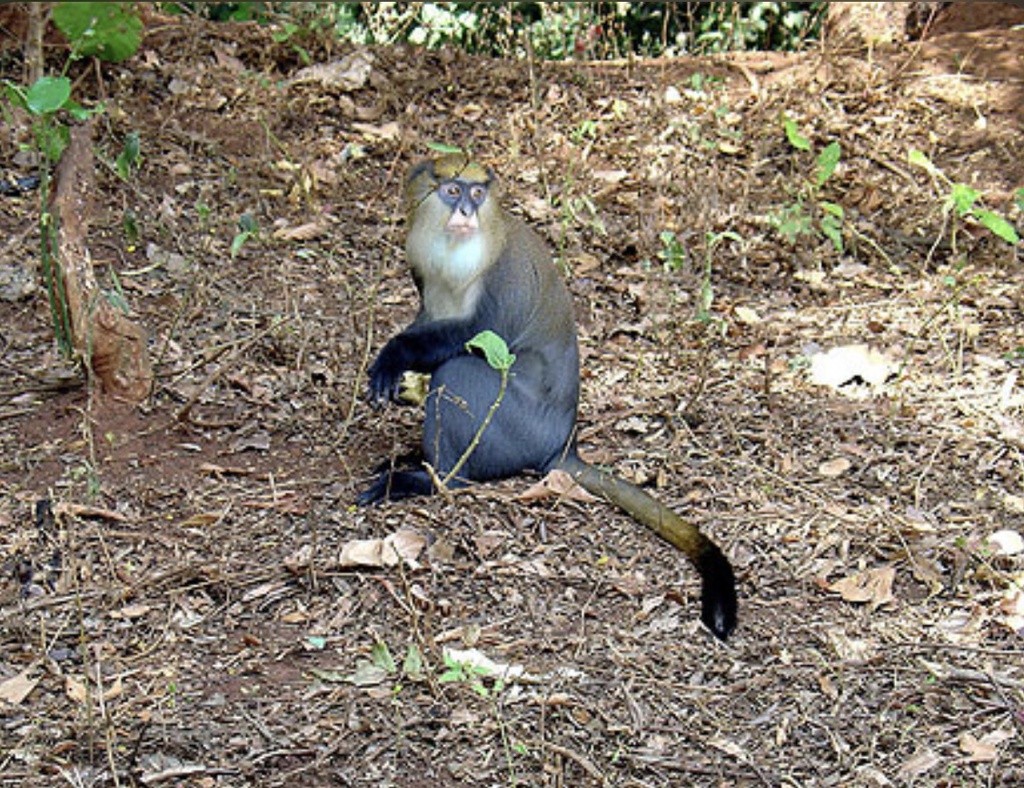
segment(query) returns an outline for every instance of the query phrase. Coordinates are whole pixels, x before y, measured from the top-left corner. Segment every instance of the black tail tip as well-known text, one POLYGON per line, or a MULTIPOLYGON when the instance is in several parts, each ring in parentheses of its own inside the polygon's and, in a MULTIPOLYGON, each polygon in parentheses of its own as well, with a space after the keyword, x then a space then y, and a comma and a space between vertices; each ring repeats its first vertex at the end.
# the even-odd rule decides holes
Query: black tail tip
POLYGON ((735 576, 730 563, 717 547, 705 551, 700 560, 700 572, 702 579, 702 607, 701 620, 719 640, 724 642, 734 630, 737 624, 738 610, 735 576))

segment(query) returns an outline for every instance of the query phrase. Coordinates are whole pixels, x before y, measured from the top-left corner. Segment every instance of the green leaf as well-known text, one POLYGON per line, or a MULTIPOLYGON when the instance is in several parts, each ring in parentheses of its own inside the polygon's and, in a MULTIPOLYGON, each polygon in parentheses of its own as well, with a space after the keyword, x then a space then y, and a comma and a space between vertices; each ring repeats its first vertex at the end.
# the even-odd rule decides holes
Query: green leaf
POLYGON ((841 219, 831 215, 827 215, 820 220, 820 227, 822 234, 826 236, 832 243, 838 253, 842 253, 844 248, 841 225, 841 219))
POLYGON ((989 210, 983 209, 975 209, 972 214, 988 229, 994 234, 1009 244, 1016 244, 1021 240, 1015 229, 1005 218, 998 214, 989 210))
POLYGON ((834 141, 821 151, 818 157, 817 164, 817 176, 816 178, 817 186, 820 187, 833 175, 840 159, 841 153, 841 149, 838 142, 834 141))
POLYGON ((28 90, 25 97, 26 107, 32 114, 41 115, 53 113, 62 108, 70 97, 71 89, 71 81, 66 77, 41 77, 28 90))
POLYGON ((1015 196, 1015 202, 1017 206, 1020 211, 1024 212, 1024 187, 1016 189, 1015 196))
POLYGON ((138 131, 132 131, 126 136, 124 146, 121 152, 116 159, 115 164, 118 174, 123 180, 128 180, 129 177, 136 168, 140 159, 140 137, 138 131))
POLYGON ((442 154, 457 154, 465 152, 460 148, 442 143, 428 142, 427 145, 429 149, 442 154))
POLYGON ((241 231, 245 233, 254 234, 259 231, 258 224, 254 216, 247 212, 241 215, 238 221, 238 225, 241 231))
POLYGON ((933 175, 939 175, 941 172, 924 153, 915 149, 911 149, 908 154, 908 162, 913 165, 921 167, 933 175))
POLYGON ((86 2, 65 2, 57 4, 53 12, 53 21, 71 43, 74 54, 81 56, 94 56, 108 62, 120 62, 134 54, 141 44, 143 25, 132 3, 86 2))
POLYGON ((408 647, 402 666, 402 674, 415 682, 425 679, 424 662, 423 657, 421 652, 417 645, 413 644, 408 647))
POLYGON ((93 108, 86 108, 75 101, 69 101, 64 107, 75 121, 84 121, 93 115, 101 113, 104 109, 103 104, 93 108))
POLYGON ((376 666, 386 671, 390 674, 396 672, 396 664, 386 644, 382 641, 378 641, 373 646, 371 652, 371 662, 376 666))
POLYGON ((37 146, 49 162, 57 162, 70 142, 70 128, 62 123, 44 130, 37 135, 37 146))
POLYGON ((498 372, 508 371, 517 358, 510 352, 506 343, 499 335, 492 331, 486 330, 479 333, 466 343, 466 348, 471 352, 475 350, 482 352, 489 365, 498 372))
POLYGON ((809 139, 800 133, 797 123, 789 118, 785 118, 783 124, 786 135, 789 142, 796 149, 805 151, 809 151, 811 147, 809 139))
POLYGON ((230 248, 230 256, 234 259, 238 254, 244 245, 252 236, 251 232, 242 231, 236 234, 232 240, 230 248))
POLYGON ((2 80, 5 96, 11 104, 22 109, 27 109, 26 94, 26 90, 20 85, 9 80, 2 80))
POLYGON ((970 212, 981 194, 980 192, 962 183, 953 183, 949 197, 949 201, 956 209, 959 215, 963 216, 970 212))
POLYGON ((820 206, 824 212, 841 220, 845 218, 845 213, 843 207, 835 203, 827 201, 821 201, 820 206))
POLYGON ((360 660, 357 664, 355 671, 351 674, 345 677, 345 680, 356 686, 364 687, 367 686, 374 686, 384 683, 388 678, 388 672, 384 669, 366 660, 360 660))

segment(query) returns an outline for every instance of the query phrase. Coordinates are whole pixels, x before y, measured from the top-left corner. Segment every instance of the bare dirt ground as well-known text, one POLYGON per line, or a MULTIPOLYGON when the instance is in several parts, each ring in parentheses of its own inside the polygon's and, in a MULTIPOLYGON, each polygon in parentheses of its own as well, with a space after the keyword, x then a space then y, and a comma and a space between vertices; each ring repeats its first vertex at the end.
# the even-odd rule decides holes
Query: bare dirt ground
MULTIPOLYGON (((74 71, 77 94, 107 102, 98 131, 98 192, 89 243, 99 276, 122 291, 149 335, 158 381, 150 401, 135 409, 100 404, 56 352, 44 296, 11 284, 0 304, 4 378, 0 403, 0 785, 381 786, 1012 786, 1024 784, 1024 647, 1020 598, 1024 557, 1012 545, 1024 528, 1024 313, 1020 251, 943 209, 951 185, 907 162, 910 149, 922 150, 950 179, 984 191, 986 205, 1022 225, 1012 192, 1024 184, 1024 31, 962 33, 889 49, 583 65, 502 62, 395 47, 368 52, 369 80, 353 89, 300 78, 296 53, 261 28, 151 19, 142 50, 124 65, 74 71), (645 484, 711 534, 733 559, 740 581, 741 627, 725 647, 699 628, 696 577, 683 558, 604 504, 522 496, 535 479, 518 479, 436 499, 359 511, 351 503, 378 463, 417 444, 416 410, 372 411, 363 400, 367 359, 414 314, 414 291, 402 265, 401 173, 433 141, 469 147, 505 177, 511 203, 548 237, 564 262, 577 304, 584 369, 583 454, 645 484), (345 545, 411 531, 427 540, 422 553, 401 567, 345 566, 345 545), (827 200, 845 209, 842 254, 811 224, 787 241, 771 220, 799 202, 812 223, 827 200), (140 132, 144 164, 126 183, 108 165, 129 131, 140 132), (833 140, 842 145, 838 170, 819 191, 811 188, 817 153, 833 140), (523 672, 504 681, 466 666, 476 654, 523 672), (261 235, 229 253, 243 212, 258 220, 261 235), (794 120, 812 150, 796 150, 783 133, 782 114, 794 120), (838 357, 824 352, 859 344, 878 352, 838 357)), ((0 197, 4 276, 37 264, 36 197, 0 197)), ((27 129, 2 126, 6 174, 32 174, 15 155, 27 129)), ((322 64, 349 53, 312 50, 322 64)))

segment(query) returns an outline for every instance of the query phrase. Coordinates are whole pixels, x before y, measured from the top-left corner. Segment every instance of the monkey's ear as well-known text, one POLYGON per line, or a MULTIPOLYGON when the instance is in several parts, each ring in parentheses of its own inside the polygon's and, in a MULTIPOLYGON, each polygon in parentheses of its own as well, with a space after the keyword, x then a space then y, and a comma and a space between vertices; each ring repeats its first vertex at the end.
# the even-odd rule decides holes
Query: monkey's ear
POLYGON ((413 164, 408 171, 405 180, 407 185, 423 174, 429 172, 433 180, 433 170, 434 162, 430 159, 423 159, 413 164))

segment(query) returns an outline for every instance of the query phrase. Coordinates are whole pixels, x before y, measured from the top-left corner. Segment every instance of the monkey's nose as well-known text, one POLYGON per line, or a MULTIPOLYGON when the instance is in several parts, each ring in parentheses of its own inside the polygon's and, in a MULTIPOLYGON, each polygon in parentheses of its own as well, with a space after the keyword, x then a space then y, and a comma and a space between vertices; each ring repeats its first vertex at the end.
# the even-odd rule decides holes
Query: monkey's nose
POLYGON ((470 233, 476 231, 479 227, 478 215, 474 212, 467 213, 460 209, 454 210, 445 228, 450 231, 460 233, 470 233))

